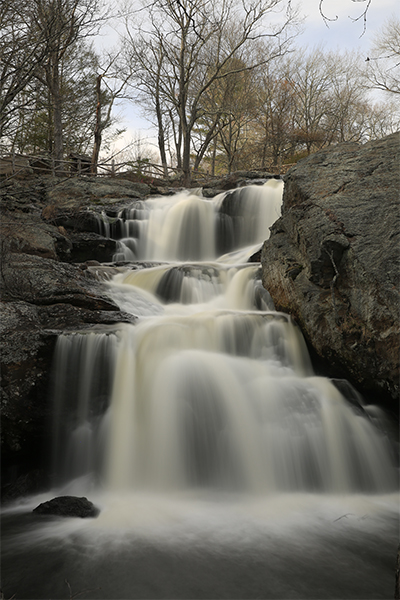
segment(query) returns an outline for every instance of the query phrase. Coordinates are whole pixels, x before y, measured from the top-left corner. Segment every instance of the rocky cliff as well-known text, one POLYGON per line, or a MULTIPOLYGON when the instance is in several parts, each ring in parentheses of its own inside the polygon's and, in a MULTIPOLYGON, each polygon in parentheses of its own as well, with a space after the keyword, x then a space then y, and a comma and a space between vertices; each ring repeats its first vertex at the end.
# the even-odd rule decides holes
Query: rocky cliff
POLYGON ((364 145, 344 144, 320 151, 299 162, 286 176, 281 218, 272 226, 270 239, 264 244, 262 253, 263 283, 272 296, 277 309, 292 314, 326 374, 348 377, 361 391, 377 401, 392 401, 398 396, 399 380, 399 264, 400 252, 399 165, 400 133, 364 145))

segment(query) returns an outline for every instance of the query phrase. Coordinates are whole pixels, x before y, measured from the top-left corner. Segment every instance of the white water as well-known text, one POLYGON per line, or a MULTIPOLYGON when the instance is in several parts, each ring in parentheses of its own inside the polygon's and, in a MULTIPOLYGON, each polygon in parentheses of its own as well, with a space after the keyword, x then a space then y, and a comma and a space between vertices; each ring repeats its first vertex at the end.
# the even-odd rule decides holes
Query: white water
POLYGON ((59 341, 56 381, 60 389, 55 389, 55 468, 63 460, 64 466, 55 470, 70 478, 86 475, 94 485, 113 490, 181 490, 205 488, 255 493, 314 490, 327 492, 372 491, 389 490, 394 480, 388 440, 360 408, 358 414, 329 380, 314 376, 302 336, 289 317, 274 311, 272 300, 260 282, 259 264, 232 263, 239 250, 244 255, 266 236, 277 215, 283 184, 275 180, 264 186, 254 186, 209 200, 185 192, 173 197, 148 200, 144 208, 129 211, 123 226, 125 233, 137 231, 137 255, 144 260, 169 260, 169 264, 120 272, 108 286, 110 294, 123 310, 142 317, 137 325, 123 325, 117 333, 64 336, 59 341), (230 256, 216 261, 216 232, 221 230, 221 214, 233 246, 230 256), (76 407, 63 392, 73 369, 76 381, 76 407), (196 256, 197 263, 175 262, 183 255, 196 256), (107 381, 99 382, 99 363, 103 380, 108 369, 107 381))
POLYGON ((282 191, 282 181, 272 180, 264 186, 252 186, 221 194, 210 200, 189 192, 181 192, 172 197, 153 198, 138 204, 134 208, 121 211, 119 218, 109 223, 105 217, 104 233, 119 240, 117 253, 113 259, 117 260, 182 261, 215 260, 231 250, 239 250, 239 254, 222 259, 238 262, 247 260, 252 253, 252 248, 262 243, 268 235, 268 229, 279 216, 282 191))
MULTIPOLYGON (((53 466, 57 488, 47 495, 30 501, 32 505, 57 494, 87 495, 103 509, 98 519, 89 523, 75 520, 35 531, 30 542, 49 546, 66 536, 83 548, 92 548, 98 562, 97 581, 103 581, 107 567, 102 557, 112 549, 120 557, 112 578, 121 580, 108 592, 90 597, 223 597, 323 598, 377 598, 375 585, 353 583, 354 574, 368 581, 362 565, 354 558, 360 538, 368 544, 382 536, 392 545, 396 521, 395 475, 390 446, 374 410, 347 402, 332 381, 314 375, 303 337, 287 315, 275 312, 270 296, 260 285, 260 265, 243 263, 267 236, 277 215, 282 185, 275 181, 260 188, 253 187, 232 197, 233 209, 222 196, 212 202, 186 193, 173 198, 149 200, 123 223, 125 235, 133 233, 132 239, 122 238, 118 260, 133 258, 169 263, 135 270, 126 267, 107 285, 110 294, 123 310, 139 316, 137 325, 122 325, 113 333, 86 333, 62 336, 59 340, 55 360, 53 466), (170 556, 181 555, 182 566, 173 584, 160 583, 160 591, 153 591, 152 581, 162 569, 154 558, 156 571, 149 574, 144 592, 123 568, 126 551, 134 555, 134 548, 150 547, 170 556), (210 583, 186 582, 185 566, 197 574, 191 555, 211 553, 211 563, 230 555, 229 583, 220 592, 218 578, 210 583), (253 590, 251 583, 232 585, 238 565, 231 555, 233 546, 243 564, 264 554, 271 568, 265 590, 253 590), (335 574, 316 577, 309 564, 315 564, 316 572, 327 567, 321 560, 330 544, 336 545, 354 571, 342 590, 335 574), (290 558, 306 579, 289 585, 281 567, 290 558), (225 243, 216 240, 216 232, 224 231, 225 243), (217 248, 229 253, 218 259, 217 248), (184 253, 192 263, 182 263, 184 253)), ((263 580, 265 568, 261 565, 255 576, 263 580)), ((376 574, 373 567, 370 575, 380 582, 385 576, 376 574)), ((326 559, 336 565, 333 549, 326 559)), ((71 561, 71 573, 80 569, 71 561)))

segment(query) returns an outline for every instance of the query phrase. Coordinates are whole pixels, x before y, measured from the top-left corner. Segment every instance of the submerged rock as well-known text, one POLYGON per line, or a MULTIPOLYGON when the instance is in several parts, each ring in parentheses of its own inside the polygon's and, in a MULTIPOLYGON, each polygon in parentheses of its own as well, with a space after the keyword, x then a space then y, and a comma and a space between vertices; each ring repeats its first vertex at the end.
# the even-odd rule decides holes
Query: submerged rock
POLYGON ((85 497, 65 496, 60 496, 39 505, 33 510, 34 513, 42 515, 51 515, 68 517, 89 518, 94 518, 99 515, 100 511, 94 504, 85 497))
POLYGON ((399 259, 400 227, 398 158, 400 142, 400 134, 396 134, 364 145, 344 144, 322 150, 301 161, 286 174, 281 218, 272 226, 270 239, 264 243, 262 255, 263 283, 270 293, 277 309, 292 314, 298 322, 307 340, 330 375, 349 378, 363 393, 375 394, 376 400, 397 398, 399 384, 399 290, 400 278, 399 259))

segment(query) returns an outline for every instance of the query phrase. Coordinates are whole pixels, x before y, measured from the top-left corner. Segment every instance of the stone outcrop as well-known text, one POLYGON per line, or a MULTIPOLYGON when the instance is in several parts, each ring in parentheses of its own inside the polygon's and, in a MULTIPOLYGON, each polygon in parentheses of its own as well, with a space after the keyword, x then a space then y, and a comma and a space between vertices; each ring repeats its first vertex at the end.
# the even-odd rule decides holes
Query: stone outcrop
POLYGON ((286 176, 281 218, 272 226, 270 239, 264 244, 262 253, 263 283, 270 293, 277 309, 292 314, 327 374, 348 377, 361 391, 377 401, 389 401, 397 397, 399 384, 399 291, 400 269, 399 151, 400 133, 363 145, 343 144, 320 151, 299 162, 286 176))
POLYGON ((33 513, 40 515, 60 516, 65 517, 90 518, 94 518, 99 515, 100 511, 94 504, 85 497, 65 496, 59 496, 49 501, 39 504, 33 511, 33 513))
POLYGON ((142 200, 150 193, 151 187, 144 183, 121 180, 116 178, 100 179, 89 177, 74 177, 60 180, 52 177, 32 177, 25 180, 11 180, 0 183, 1 219, 0 229, 2 245, 12 252, 23 253, 68 262, 82 262, 94 257, 94 251, 98 260, 111 261, 116 249, 115 241, 100 235, 102 216, 102 211, 117 214, 119 209, 138 200, 142 200))

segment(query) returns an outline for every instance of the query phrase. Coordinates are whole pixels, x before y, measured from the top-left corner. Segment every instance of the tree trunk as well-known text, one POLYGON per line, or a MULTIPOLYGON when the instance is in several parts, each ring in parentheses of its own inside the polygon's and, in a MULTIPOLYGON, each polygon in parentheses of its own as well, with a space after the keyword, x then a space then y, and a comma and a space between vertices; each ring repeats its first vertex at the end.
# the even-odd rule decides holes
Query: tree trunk
POLYGON ((164 128, 161 109, 160 104, 157 97, 156 102, 156 111, 158 127, 158 145, 160 153, 161 165, 162 163, 164 177, 168 177, 168 169, 165 142, 164 128))
POLYGON ((190 185, 191 178, 190 167, 190 145, 191 139, 190 130, 188 130, 183 137, 183 146, 182 161, 183 181, 183 185, 187 187, 190 185))
POLYGON ((205 153, 209 147, 212 140, 216 138, 217 133, 216 135, 215 131, 218 125, 219 119, 219 114, 215 119, 206 136, 196 156, 193 169, 195 171, 197 171, 203 158, 205 153))
POLYGON ((266 119, 264 128, 265 134, 262 149, 262 162, 261 166, 264 170, 266 166, 266 160, 268 141, 268 133, 269 133, 267 120, 266 119))
POLYGON ((91 165, 91 172, 93 175, 97 175, 97 167, 102 138, 101 115, 101 83, 102 75, 98 75, 96 82, 96 97, 97 101, 96 110, 96 116, 94 132, 94 142, 91 165))
POLYGON ((214 141, 212 154, 211 167, 211 175, 214 176, 215 176, 215 166, 216 160, 217 142, 217 138, 215 138, 214 141))
POLYGON ((182 168, 182 140, 183 136, 182 135, 182 130, 180 125, 179 123, 178 130, 178 134, 177 134, 175 146, 176 146, 176 151, 177 167, 180 171, 182 168))
POLYGON ((52 85, 53 107, 53 123, 54 141, 53 156, 55 163, 56 172, 60 173, 63 169, 62 158, 63 160, 63 139, 62 116, 62 98, 60 86, 59 66, 57 62, 52 66, 52 85))

